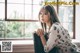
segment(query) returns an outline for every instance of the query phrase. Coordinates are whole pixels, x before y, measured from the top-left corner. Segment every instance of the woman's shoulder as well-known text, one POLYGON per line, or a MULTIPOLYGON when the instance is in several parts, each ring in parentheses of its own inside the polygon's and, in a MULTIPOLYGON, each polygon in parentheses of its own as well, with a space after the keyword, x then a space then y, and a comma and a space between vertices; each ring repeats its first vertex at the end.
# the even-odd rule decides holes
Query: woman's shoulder
POLYGON ((62 24, 58 23, 60 22, 56 22, 52 24, 52 27, 58 27, 62 24))
POLYGON ((60 24, 62 23, 56 22, 54 24, 53 22, 51 29, 55 29, 54 30, 65 28, 60 24))
POLYGON ((53 23, 51 27, 51 29, 54 29, 55 30, 59 27, 60 23, 56 22, 57 23, 53 23))
POLYGON ((57 30, 64 31, 68 32, 68 30, 64 28, 62 24, 58 22, 54 23, 53 22, 51 29, 56 29, 57 30))
POLYGON ((58 25, 61 23, 58 22, 56 22, 52 24, 58 25))

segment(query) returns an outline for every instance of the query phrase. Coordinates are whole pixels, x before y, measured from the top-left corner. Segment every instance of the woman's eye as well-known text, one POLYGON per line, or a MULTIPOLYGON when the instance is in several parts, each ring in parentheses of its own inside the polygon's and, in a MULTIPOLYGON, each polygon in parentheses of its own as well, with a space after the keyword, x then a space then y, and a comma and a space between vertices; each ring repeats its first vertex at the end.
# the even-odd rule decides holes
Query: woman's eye
POLYGON ((45 16, 46 15, 49 13, 45 12, 45 16))
POLYGON ((43 13, 38 13, 41 14, 43 13))

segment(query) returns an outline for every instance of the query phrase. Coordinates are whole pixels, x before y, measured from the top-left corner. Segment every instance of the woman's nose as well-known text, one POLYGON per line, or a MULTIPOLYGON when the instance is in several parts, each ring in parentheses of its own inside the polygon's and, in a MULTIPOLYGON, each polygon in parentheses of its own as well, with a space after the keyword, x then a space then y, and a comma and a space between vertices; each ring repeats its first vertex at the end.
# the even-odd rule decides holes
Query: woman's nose
POLYGON ((42 14, 41 16, 43 19, 44 15, 44 14, 42 14))
POLYGON ((39 16, 42 18, 40 19, 43 19, 43 15, 39 16))
POLYGON ((40 16, 43 18, 43 15, 40 16))

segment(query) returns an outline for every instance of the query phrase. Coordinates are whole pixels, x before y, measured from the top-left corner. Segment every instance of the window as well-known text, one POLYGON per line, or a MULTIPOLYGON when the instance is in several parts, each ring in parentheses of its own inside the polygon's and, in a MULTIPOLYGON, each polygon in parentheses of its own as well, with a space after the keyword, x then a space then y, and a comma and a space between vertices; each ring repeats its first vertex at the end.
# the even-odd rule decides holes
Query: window
POLYGON ((1 6, 0 7, 3 9, 0 9, 1 10, 0 15, 1 15, 0 18, 0 38, 9 39, 20 39, 18 38, 23 39, 27 39, 25 38, 29 39, 27 38, 32 39, 33 38, 33 34, 36 29, 40 27, 39 23, 40 24, 38 21, 38 14, 40 9, 42 5, 40 5, 40 2, 42 2, 42 0, 35 0, 35 2, 32 0, 27 1, 29 0, 12 0, 14 1, 8 0, 3 0, 5 1, 1 0, 0 0, 0 4, 1 6))
MULTIPOLYGON (((33 36, 33 32, 38 28, 40 28, 40 24, 39 26, 40 23, 38 23, 38 15, 39 11, 41 8, 42 7, 41 2, 48 1, 54 1, 52 0, 0 0, 0 38, 6 39, 6 38, 10 39, 8 38, 13 39, 20 39, 18 38, 23 39, 27 39, 25 38, 29 39, 28 38, 30 39, 31 38, 32 40, 33 36)), ((67 6, 69 5, 65 6, 67 5, 57 5, 55 6, 54 6, 56 10, 57 14, 58 12, 59 18, 62 24, 70 33, 71 37, 74 37, 75 31, 75 26, 74 22, 76 21, 74 21, 75 15, 74 16, 75 11, 74 13, 75 9, 74 10, 75 6, 71 5, 67 6)), ((60 0, 53 0, 57 2, 60 1, 62 0, 60 0)), ((66 0, 66 2, 68 2, 71 0, 66 0)))
MULTIPOLYGON (((59 7, 59 15, 62 25, 68 30, 71 37, 71 38, 75 38, 75 5, 62 5, 60 6, 59 7), (61 14, 62 14, 62 15, 61 16, 61 14)), ((69 3, 70 2, 75 2, 75 0, 62 0, 69 3)))
MULTIPOLYGON (((73 18, 74 18, 73 14, 74 16, 73 12, 74 14, 73 5, 62 5, 60 6, 59 7, 59 14, 60 20, 63 26, 68 30, 71 37, 73 38, 73 23, 74 25, 73 18)), ((69 1, 74 2, 72 0, 64 0, 62 1, 69 2, 71 2, 69 1)), ((58 0, 60 1, 62 0, 58 0)))
MULTIPOLYGON (((56 8, 57 10, 57 14, 58 12, 59 19, 64 28, 68 30, 71 37, 71 38, 75 38, 75 5, 59 5, 59 3, 58 3, 56 8)), ((53 0, 55 1, 51 0, 47 0, 47 2, 51 1, 55 2, 53 1, 58 2, 64 1, 68 3, 69 2, 75 2, 75 0, 55 0, 57 1, 53 0)))

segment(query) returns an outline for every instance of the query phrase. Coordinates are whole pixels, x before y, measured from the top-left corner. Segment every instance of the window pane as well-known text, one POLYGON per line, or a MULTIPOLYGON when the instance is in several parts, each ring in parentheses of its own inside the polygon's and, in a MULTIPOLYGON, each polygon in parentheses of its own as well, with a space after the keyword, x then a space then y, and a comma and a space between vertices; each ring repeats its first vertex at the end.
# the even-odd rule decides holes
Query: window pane
POLYGON ((62 22, 63 27, 68 30, 71 37, 72 39, 73 37, 73 26, 72 28, 73 24, 72 22, 67 22, 69 23, 64 22, 63 24, 62 22))
POLYGON ((25 22, 25 37, 28 38, 33 38, 33 33, 39 28, 41 28, 41 26, 39 22, 25 22))
POLYGON ((0 39, 3 38, 4 38, 4 31, 0 31, 0 39))
POLYGON ((63 28, 67 29, 70 33, 71 32, 73 31, 73 27, 71 26, 73 26, 72 22, 68 22, 68 23, 65 22, 61 24, 65 27, 63 28))
POLYGON ((4 31, 5 30, 5 26, 4 28, 5 24, 4 21, 0 21, 0 30, 4 31))
POLYGON ((80 0, 76 0, 76 2, 80 2, 80 0))
MULTIPOLYGON (((32 0, 25 0, 25 4, 32 4, 32 0)), ((35 0, 33 0, 33 1, 34 1, 35 0)))
POLYGON ((0 38, 4 38, 5 32, 5 22, 1 21, 0 22, 0 38))
POLYGON ((0 20, 3 20, 5 17, 5 7, 4 2, 2 5, 0 2, 0 20))
POLYGON ((8 4, 7 11, 7 18, 10 19, 24 19, 24 5, 20 4, 8 4))
POLYGON ((71 6, 60 6, 59 9, 59 17, 61 22, 73 22, 73 7, 71 6))
POLYGON ((32 6, 30 5, 25 5, 25 19, 32 19, 32 6))
POLYGON ((33 5, 33 19, 38 20, 38 15, 41 8, 41 5, 33 5))
POLYGON ((24 0, 7 0, 8 3, 24 3, 24 0))
POLYGON ((33 0, 33 4, 40 4, 45 0, 33 0))
POLYGON ((40 23, 36 22, 24 22, 26 23, 22 22, 19 22, 15 21, 17 22, 13 22, 9 21, 11 22, 7 22, 6 29, 6 38, 23 38, 21 39, 28 38, 33 38, 33 34, 35 30, 36 31, 38 28, 42 28, 41 27, 40 23))
POLYGON ((24 22, 7 22, 6 33, 6 38, 23 38, 25 36, 24 33, 24 22))
POLYGON ((5 2, 5 0, 0 0, 0 2, 5 2))

